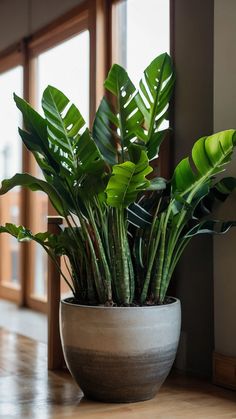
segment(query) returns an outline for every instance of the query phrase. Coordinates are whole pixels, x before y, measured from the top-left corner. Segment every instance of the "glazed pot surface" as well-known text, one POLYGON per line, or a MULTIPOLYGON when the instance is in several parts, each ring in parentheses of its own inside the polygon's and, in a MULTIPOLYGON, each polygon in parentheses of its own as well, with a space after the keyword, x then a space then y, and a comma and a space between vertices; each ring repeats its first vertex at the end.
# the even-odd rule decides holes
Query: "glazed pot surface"
POLYGON ((173 298, 173 303, 160 306, 144 307, 104 307, 96 306, 92 307, 72 304, 65 301, 61 301, 60 316, 60 330, 64 354, 68 368, 87 398, 110 402, 131 402, 145 400, 154 397, 170 370, 175 358, 179 339, 181 319, 181 310, 179 300, 173 298))

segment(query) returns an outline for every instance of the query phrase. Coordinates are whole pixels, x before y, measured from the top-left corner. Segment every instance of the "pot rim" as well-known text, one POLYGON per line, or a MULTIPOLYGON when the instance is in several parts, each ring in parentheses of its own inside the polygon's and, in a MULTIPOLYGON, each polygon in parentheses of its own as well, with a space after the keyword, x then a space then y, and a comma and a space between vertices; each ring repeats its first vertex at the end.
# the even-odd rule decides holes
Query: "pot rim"
POLYGON ((100 309, 98 310, 104 309, 109 310, 113 309, 118 310, 118 309, 125 310, 131 310, 150 309, 164 309, 168 307, 172 307, 180 304, 180 300, 175 297, 169 296, 167 297, 173 299, 173 302, 167 304, 148 306, 139 306, 125 307, 117 306, 119 307, 110 306, 96 305, 98 306, 88 305, 76 304, 66 301, 69 297, 62 299, 61 299, 60 303, 61 305, 77 307, 83 308, 94 309, 100 309))

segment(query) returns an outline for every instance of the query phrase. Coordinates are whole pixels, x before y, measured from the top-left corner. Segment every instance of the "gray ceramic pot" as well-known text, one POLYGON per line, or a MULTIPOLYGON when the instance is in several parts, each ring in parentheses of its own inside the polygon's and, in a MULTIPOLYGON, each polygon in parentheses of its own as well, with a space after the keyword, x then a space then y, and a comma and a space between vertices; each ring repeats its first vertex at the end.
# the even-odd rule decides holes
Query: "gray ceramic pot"
POLYGON ((173 303, 165 305, 152 307, 127 307, 117 308, 76 305, 69 303, 65 300, 61 302, 60 317, 60 329, 65 359, 70 372, 84 393, 86 397, 97 400, 109 402, 132 402, 150 399, 155 395, 167 376, 174 361, 179 339, 181 319, 181 309, 179 300, 173 298, 173 303))

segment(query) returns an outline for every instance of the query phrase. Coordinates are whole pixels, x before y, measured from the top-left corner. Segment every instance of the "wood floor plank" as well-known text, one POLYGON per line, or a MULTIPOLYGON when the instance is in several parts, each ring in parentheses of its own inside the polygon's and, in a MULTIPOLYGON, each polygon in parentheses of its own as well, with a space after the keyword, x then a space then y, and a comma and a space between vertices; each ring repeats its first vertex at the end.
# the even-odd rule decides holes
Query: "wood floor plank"
POLYGON ((132 404, 109 404, 92 402, 84 399, 82 393, 67 372, 63 371, 57 372, 47 372, 47 349, 46 345, 0 328, 0 418, 61 419, 65 418, 76 419, 181 419, 187 418, 196 419, 230 418, 236 419, 236 392, 222 389, 204 381, 178 375, 171 376, 154 399, 150 401, 132 404))

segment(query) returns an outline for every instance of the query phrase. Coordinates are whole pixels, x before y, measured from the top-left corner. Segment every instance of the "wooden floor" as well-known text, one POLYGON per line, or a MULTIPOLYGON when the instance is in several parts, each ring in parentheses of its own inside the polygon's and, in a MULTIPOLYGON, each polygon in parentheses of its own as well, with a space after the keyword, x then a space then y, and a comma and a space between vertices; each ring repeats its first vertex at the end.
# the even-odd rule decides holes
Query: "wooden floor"
POLYGON ((205 418, 236 418, 236 393, 218 388, 206 382, 181 376, 174 376, 169 378, 156 398, 147 402, 131 404, 106 404, 93 402, 83 399, 80 391, 66 372, 47 373, 46 344, 38 342, 0 328, 0 418, 8 419, 13 418, 47 419, 51 418, 106 419, 146 419, 205 418))

